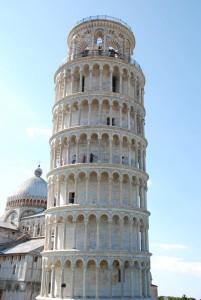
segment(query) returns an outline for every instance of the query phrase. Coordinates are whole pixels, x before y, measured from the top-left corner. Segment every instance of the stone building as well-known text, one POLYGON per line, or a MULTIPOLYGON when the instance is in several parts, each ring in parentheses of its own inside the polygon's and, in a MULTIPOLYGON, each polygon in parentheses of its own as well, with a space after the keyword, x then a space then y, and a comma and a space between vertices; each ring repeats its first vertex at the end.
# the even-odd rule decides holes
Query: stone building
POLYGON ((148 235, 150 213, 147 208, 147 193, 146 152, 147 142, 144 132, 145 113, 144 102, 144 93, 145 77, 139 64, 132 59, 133 52, 135 45, 135 37, 130 27, 121 20, 105 16, 97 16, 84 19, 77 23, 70 32, 67 39, 69 50, 68 57, 59 67, 55 74, 55 102, 53 106, 53 131, 50 139, 51 157, 50 171, 47 175, 48 183, 48 202, 45 217, 46 232, 44 250, 42 254, 42 268, 41 291, 37 299, 85 298, 98 299, 111 299, 115 298, 128 299, 134 299, 151 298, 150 257, 148 235))
POLYGON ((46 209, 47 201, 47 184, 45 180, 41 178, 42 172, 41 168, 39 167, 34 171, 34 176, 22 184, 16 191, 13 196, 8 197, 5 212, 0 221, 0 300, 35 300, 40 291, 41 269, 41 252, 44 246, 45 225, 44 210, 46 209))

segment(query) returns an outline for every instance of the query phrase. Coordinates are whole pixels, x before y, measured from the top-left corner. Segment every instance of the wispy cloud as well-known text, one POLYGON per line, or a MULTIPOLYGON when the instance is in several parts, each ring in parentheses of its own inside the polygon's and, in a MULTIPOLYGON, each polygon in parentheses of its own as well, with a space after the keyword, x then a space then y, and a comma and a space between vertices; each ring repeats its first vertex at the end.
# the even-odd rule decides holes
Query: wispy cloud
POLYGON ((33 127, 28 127, 30 128, 26 128, 26 132, 28 136, 32 138, 39 134, 42 135, 46 135, 44 136, 50 137, 51 135, 51 130, 47 128, 33 127))
POLYGON ((201 262, 188 261, 184 261, 184 260, 178 257, 172 256, 153 256, 152 259, 152 269, 166 271, 168 271, 176 273, 182 273, 186 274, 186 273, 197 276, 201 277, 201 262))
POLYGON ((156 247, 166 250, 171 250, 182 249, 186 249, 187 247, 185 245, 181 244, 161 244, 163 243, 159 244, 155 243, 156 244, 152 244, 150 245, 156 247))

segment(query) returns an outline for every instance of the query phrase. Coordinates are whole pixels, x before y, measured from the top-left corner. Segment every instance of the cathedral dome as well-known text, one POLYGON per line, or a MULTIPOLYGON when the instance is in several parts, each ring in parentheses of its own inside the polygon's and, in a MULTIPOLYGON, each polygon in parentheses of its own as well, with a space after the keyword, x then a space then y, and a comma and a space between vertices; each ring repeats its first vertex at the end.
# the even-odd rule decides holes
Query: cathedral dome
POLYGON ((29 198, 36 199, 47 199, 47 182, 43 179, 41 178, 42 172, 42 170, 39 165, 37 169, 35 170, 34 175, 36 176, 32 177, 20 185, 13 195, 14 198, 27 199, 31 199, 29 198))

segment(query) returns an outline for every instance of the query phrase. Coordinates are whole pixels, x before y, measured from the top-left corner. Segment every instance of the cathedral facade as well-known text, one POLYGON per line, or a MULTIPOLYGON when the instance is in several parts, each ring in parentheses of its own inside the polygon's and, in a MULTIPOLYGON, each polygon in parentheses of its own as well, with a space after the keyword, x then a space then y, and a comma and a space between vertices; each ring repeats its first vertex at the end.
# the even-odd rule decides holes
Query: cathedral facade
POLYGON ((34 171, 34 176, 29 179, 20 186, 12 196, 7 199, 6 207, 4 215, 0 219, 0 300, 35 300, 40 291, 41 281, 41 262, 42 260, 41 253, 44 247, 45 225, 45 220, 44 211, 47 205, 47 182, 41 178, 42 172, 40 166, 34 171))

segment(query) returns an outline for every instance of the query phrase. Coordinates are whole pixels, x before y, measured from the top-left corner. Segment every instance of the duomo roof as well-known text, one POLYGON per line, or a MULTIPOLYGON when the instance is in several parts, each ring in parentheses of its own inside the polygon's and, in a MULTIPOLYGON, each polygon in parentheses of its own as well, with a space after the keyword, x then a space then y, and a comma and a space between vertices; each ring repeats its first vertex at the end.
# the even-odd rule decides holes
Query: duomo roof
POLYGON ((13 195, 13 198, 28 199, 28 198, 39 199, 47 199, 47 182, 43 179, 41 178, 42 172, 42 170, 39 165, 37 169, 35 170, 34 175, 36 176, 32 177, 20 185, 20 186, 15 192, 13 195))

